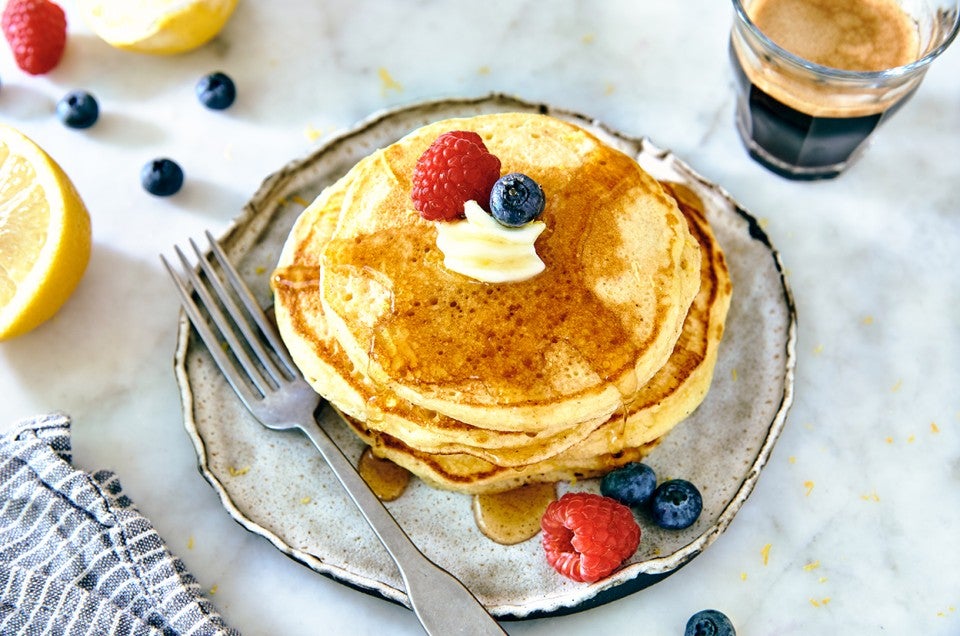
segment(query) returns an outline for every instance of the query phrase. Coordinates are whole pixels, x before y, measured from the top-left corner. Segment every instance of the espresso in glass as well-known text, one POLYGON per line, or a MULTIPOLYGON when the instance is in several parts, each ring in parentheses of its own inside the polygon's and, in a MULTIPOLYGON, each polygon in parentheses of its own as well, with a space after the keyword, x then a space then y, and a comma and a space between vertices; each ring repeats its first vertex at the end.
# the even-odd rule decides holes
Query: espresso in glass
POLYGON ((950 43, 957 30, 957 1, 946 3, 912 3, 923 7, 924 17, 894 0, 732 0, 737 14, 731 38, 730 52, 738 92, 737 123, 741 138, 752 157, 776 173, 794 179, 816 179, 836 177, 859 155, 874 130, 906 102, 919 85, 929 62, 950 43))

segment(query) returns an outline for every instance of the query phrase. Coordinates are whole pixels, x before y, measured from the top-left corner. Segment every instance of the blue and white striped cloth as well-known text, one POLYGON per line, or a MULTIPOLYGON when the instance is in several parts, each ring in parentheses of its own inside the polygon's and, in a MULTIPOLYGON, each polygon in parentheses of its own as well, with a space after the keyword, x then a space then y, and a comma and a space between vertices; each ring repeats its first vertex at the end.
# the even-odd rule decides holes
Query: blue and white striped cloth
POLYGON ((136 510, 114 473, 104 470, 91 475, 71 466, 70 419, 63 414, 50 414, 19 422, 15 429, 0 439, 0 634, 127 635, 237 635, 236 631, 228 628, 179 558, 171 554, 149 521, 136 510))

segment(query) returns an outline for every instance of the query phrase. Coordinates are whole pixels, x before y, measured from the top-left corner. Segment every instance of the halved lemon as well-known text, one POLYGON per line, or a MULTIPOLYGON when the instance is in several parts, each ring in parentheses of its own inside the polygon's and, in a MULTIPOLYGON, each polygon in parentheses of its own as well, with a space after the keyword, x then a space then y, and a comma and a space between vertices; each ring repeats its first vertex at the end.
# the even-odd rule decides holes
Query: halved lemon
POLYGON ((234 11, 238 0, 80 0, 79 5, 82 15, 92 30, 102 39, 116 48, 138 52, 165 55, 181 53, 194 49, 208 42, 220 32, 234 11))
POLYGON ((78 193, 61 167, 37 145, 14 128, 0 124, 0 341, 26 333, 52 317, 73 293, 88 264, 91 248, 91 228, 89 214, 78 193))

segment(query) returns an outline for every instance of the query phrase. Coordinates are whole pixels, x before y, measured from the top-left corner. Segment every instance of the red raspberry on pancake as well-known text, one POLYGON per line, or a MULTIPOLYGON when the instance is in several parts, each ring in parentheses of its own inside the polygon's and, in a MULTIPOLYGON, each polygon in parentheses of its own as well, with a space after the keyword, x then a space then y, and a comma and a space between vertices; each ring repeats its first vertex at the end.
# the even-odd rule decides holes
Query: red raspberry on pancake
POLYGON ((424 219, 450 221, 462 218, 464 205, 468 200, 474 200, 485 209, 489 209, 489 198, 492 187, 500 176, 500 160, 488 151, 479 134, 467 131, 452 131, 439 136, 419 158, 414 169, 411 196, 415 207, 424 219))

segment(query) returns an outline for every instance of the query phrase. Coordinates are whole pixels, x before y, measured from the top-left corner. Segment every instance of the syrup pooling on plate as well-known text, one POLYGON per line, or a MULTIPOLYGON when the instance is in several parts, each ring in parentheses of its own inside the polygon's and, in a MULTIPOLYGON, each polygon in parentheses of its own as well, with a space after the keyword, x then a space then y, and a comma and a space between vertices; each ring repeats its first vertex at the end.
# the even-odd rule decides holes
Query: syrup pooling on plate
POLYGON ((540 520, 547 506, 557 498, 557 487, 555 483, 541 483, 526 485, 506 492, 474 495, 472 506, 477 527, 486 536, 497 543, 511 545, 525 541, 537 535, 540 531, 540 520))
POLYGON ((376 457, 368 446, 363 452, 358 462, 358 472, 374 493, 383 501, 392 501, 400 497, 408 485, 411 475, 408 471, 387 460, 376 457))
MULTIPOLYGON (((505 545, 512 545, 528 540, 540 532, 540 520, 546 507, 557 498, 555 482, 527 485, 504 492, 472 496, 472 508, 477 528, 489 539, 505 545)), ((374 493, 383 501, 393 501, 399 498, 407 488, 411 475, 407 470, 386 459, 377 458, 368 446, 357 461, 358 472, 374 493)))

